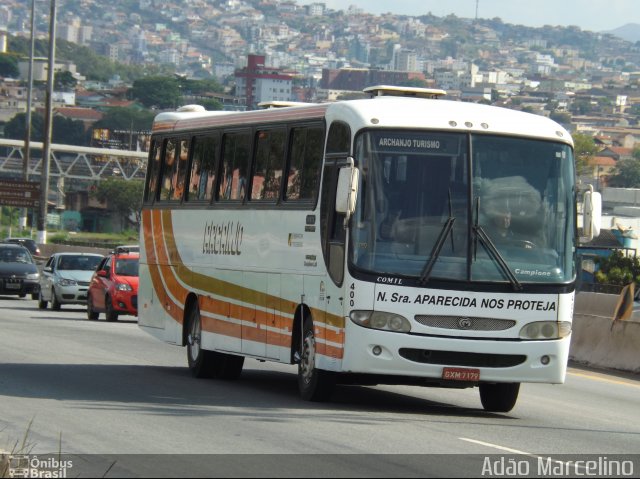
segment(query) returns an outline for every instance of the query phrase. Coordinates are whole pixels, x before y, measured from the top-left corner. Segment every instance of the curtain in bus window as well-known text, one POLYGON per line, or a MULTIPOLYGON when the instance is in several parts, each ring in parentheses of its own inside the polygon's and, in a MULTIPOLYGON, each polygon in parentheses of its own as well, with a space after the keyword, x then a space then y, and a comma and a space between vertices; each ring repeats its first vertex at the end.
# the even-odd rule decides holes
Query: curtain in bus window
POLYGON ((220 186, 219 195, 220 200, 242 200, 246 197, 247 183, 247 176, 250 158, 250 148, 251 136, 249 132, 225 134, 223 142, 223 154, 220 186))
POLYGON ((162 144, 160 141, 154 140, 152 147, 150 158, 151 159, 148 167, 147 178, 148 183, 145 198, 146 201, 153 201, 156 197, 161 156, 162 144))
POLYGON ((172 139, 166 141, 164 160, 162 171, 162 181, 160 187, 160 195, 159 199, 164 201, 171 199, 172 183, 176 169, 176 165, 177 141, 172 139))
POLYGON ((184 191, 189 152, 189 140, 180 140, 179 145, 178 161, 172 182, 172 200, 177 201, 181 201, 184 191))
POLYGON ((291 154, 286 195, 286 200, 312 200, 316 196, 318 189, 319 177, 323 151, 324 131, 323 127, 306 127, 292 129, 291 154))
POLYGON ((283 128, 279 130, 261 131, 257 133, 256 155, 255 159, 251 193, 251 200, 270 200, 274 201, 278 199, 282 177, 282 170, 284 162, 284 149, 286 138, 286 132, 283 128))
POLYGON ((198 137, 194 140, 193 153, 189 191, 189 200, 194 201, 211 200, 216 177, 215 170, 217 163, 219 139, 217 135, 210 137, 198 137))
MULTIPOLYGON (((472 139, 474 174, 474 203, 477 207, 476 221, 486 232, 518 279, 529 282, 553 282, 570 280, 573 273, 573 252, 572 233, 574 229, 572 207, 573 159, 570 146, 551 142, 487 136, 477 136, 472 139)), ((481 250, 472 266, 472 278, 480 280, 502 280, 502 274, 481 250)))
POLYGON ((433 254, 437 255, 430 277, 446 277, 452 279, 463 279, 466 275, 466 257, 468 250, 468 180, 465 137, 461 135, 436 132, 390 131, 381 130, 359 134, 355 153, 361 181, 356 211, 351 224, 352 229, 350 254, 353 262, 360 268, 380 273, 420 275, 433 254), (434 252, 438 241, 442 241, 440 252, 434 252), (447 234, 447 223, 452 227, 447 234))

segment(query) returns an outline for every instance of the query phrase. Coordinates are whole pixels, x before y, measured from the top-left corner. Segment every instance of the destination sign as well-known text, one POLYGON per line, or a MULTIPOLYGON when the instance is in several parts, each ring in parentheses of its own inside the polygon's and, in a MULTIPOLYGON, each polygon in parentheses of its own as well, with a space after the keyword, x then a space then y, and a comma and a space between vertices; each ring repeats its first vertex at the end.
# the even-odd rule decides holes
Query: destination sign
POLYGON ((39 206, 40 194, 40 183, 38 182, 19 181, 9 180, 0 180, 0 205, 16 207, 35 207, 39 206))
POLYGON ((390 132, 373 132, 374 142, 376 151, 403 153, 455 155, 459 154, 461 138, 457 135, 437 135, 422 133, 390 132))

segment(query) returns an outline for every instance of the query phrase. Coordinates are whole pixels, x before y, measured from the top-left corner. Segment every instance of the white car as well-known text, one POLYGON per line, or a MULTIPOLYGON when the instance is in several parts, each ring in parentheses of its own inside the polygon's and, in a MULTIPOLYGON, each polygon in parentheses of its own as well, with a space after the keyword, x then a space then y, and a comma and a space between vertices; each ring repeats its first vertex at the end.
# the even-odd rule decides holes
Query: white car
POLYGON ((38 300, 38 307, 45 310, 50 301, 52 310, 59 310, 62 304, 86 304, 88 287, 90 283, 91 277, 97 266, 104 257, 98 254, 86 253, 54 253, 45 264, 40 280, 40 290, 38 300))

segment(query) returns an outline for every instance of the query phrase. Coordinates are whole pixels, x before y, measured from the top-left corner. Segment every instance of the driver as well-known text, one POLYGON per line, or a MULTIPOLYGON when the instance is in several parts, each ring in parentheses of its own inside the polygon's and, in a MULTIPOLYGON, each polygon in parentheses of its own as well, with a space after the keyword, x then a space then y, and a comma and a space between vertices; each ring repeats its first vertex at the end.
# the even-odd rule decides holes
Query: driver
POLYGON ((511 212, 507 207, 498 209, 492 217, 492 223, 493 233, 492 237, 494 237, 499 240, 512 239, 514 236, 513 232, 511 229, 511 212))

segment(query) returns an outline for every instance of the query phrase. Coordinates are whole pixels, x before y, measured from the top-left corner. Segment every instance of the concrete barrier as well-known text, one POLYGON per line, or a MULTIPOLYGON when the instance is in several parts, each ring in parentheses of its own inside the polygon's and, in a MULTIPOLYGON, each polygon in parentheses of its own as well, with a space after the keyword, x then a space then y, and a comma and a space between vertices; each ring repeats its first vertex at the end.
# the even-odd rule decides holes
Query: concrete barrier
POLYGON ((627 321, 612 321, 613 314, 620 296, 600 293, 581 292, 577 294, 574 313, 570 353, 570 359, 583 364, 595 367, 613 369, 636 373, 640 373, 640 319, 635 315, 627 321))

